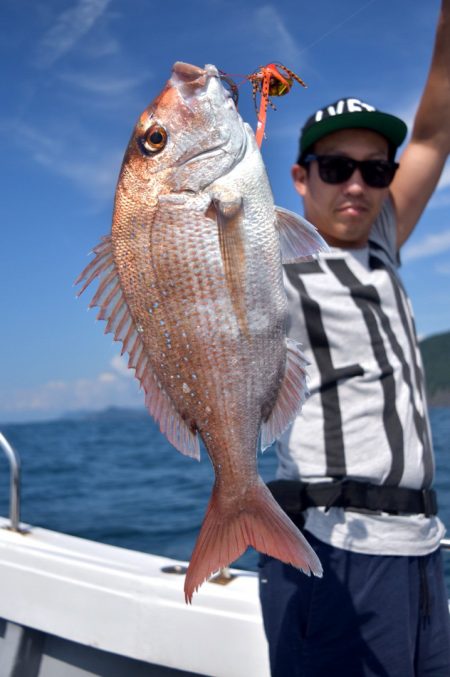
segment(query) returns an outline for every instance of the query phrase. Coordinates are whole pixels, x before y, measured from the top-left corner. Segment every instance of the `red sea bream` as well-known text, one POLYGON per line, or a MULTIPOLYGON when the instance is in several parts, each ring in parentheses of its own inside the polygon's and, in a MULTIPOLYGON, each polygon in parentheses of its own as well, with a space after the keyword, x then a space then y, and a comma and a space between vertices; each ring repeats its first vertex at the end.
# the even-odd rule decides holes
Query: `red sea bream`
POLYGON ((296 527, 280 509, 257 473, 257 449, 267 447, 284 431, 299 410, 306 394, 305 360, 297 344, 286 338, 287 305, 282 280, 282 261, 293 262, 327 247, 313 227, 294 213, 275 207, 262 159, 250 127, 243 122, 214 65, 199 67, 177 62, 165 87, 139 118, 125 154, 117 186, 111 233, 94 249, 95 257, 78 279, 86 287, 97 278, 99 285, 90 306, 100 306, 99 318, 107 321, 106 330, 120 340, 145 394, 146 406, 170 442, 182 453, 199 459, 199 437, 203 440, 216 474, 213 491, 185 580, 186 601, 213 572, 229 564, 251 546, 305 571, 321 575, 321 563, 296 527))

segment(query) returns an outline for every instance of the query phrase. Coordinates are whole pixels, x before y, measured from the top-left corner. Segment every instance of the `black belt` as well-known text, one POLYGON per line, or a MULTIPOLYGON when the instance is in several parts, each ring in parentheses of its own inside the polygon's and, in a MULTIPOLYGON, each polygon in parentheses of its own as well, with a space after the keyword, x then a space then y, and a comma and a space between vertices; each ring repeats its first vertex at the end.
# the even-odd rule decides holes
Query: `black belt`
POLYGON ((437 514, 438 510, 437 500, 435 491, 431 489, 418 490, 401 487, 374 484, 348 479, 314 483, 305 483, 294 480, 275 480, 268 483, 268 487, 279 504, 287 512, 296 515, 311 507, 337 507, 374 512, 384 512, 392 514, 423 514, 428 517, 437 514))

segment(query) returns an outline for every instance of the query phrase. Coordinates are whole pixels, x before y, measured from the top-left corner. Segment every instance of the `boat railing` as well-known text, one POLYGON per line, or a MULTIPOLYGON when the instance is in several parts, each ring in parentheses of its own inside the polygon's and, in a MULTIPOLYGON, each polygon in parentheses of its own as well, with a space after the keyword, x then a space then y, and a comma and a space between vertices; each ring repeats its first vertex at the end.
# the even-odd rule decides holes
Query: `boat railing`
MULTIPOLYGON (((8 441, 4 435, 0 432, 0 447, 4 452, 8 460, 10 467, 10 509, 9 511, 10 523, 9 530, 16 532, 23 532, 20 528, 20 490, 21 468, 20 458, 17 452, 8 441)), ((443 538, 440 543, 442 550, 446 550, 450 551, 450 539, 443 538)))
POLYGON ((10 504, 9 508, 10 526, 8 527, 11 531, 20 532, 20 479, 21 473, 20 459, 18 454, 11 445, 2 433, 0 431, 0 447, 4 452, 8 460, 10 468, 10 504))

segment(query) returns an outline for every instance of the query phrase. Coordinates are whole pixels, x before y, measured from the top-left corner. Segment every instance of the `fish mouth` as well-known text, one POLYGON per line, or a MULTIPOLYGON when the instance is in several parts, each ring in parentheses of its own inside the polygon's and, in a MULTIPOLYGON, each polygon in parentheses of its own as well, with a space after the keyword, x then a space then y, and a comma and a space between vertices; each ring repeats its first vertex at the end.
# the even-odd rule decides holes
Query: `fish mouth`
POLYGON ((190 96, 194 95, 200 89, 206 89, 210 78, 221 78, 216 66, 208 64, 203 68, 184 62, 179 61, 174 63, 172 70, 171 80, 173 84, 181 90, 183 94, 190 96))
POLYGON ((172 68, 172 79, 181 84, 186 83, 184 84, 196 85, 200 87, 204 87, 207 81, 207 77, 209 74, 207 70, 185 62, 177 61, 172 68))
MULTIPOLYGON (((207 92, 211 80, 217 80, 221 81, 222 77, 217 68, 211 64, 206 64, 204 68, 184 62, 179 61, 174 63, 170 80, 171 84, 176 88, 185 100, 188 106, 190 100, 199 96, 207 92)), ((224 95, 224 100, 232 97, 227 90, 223 89, 224 95)))
MULTIPOLYGON (((236 106, 232 95, 227 89, 223 88, 221 75, 216 67, 212 64, 208 64, 203 68, 184 62, 178 61, 173 64, 171 80, 173 85, 178 89, 188 105, 190 99, 207 92, 209 83, 213 79, 218 80, 223 91, 223 106, 236 106)), ((181 166, 215 157, 223 153, 229 154, 228 145, 231 137, 229 134, 226 138, 221 138, 220 143, 203 150, 194 149, 190 154, 186 154, 178 159, 177 166, 181 166)), ((241 121, 242 135, 242 142, 235 157, 230 170, 240 162, 246 151, 247 147, 247 137, 241 121)))
POLYGON ((172 68, 172 75, 171 77, 172 83, 179 87, 187 84, 197 88, 206 88, 208 81, 211 77, 220 79, 222 83, 226 83, 230 89, 227 92, 228 98, 232 99, 237 108, 238 94, 238 88, 231 78, 211 64, 206 64, 204 68, 199 67, 185 62, 175 62, 172 68))

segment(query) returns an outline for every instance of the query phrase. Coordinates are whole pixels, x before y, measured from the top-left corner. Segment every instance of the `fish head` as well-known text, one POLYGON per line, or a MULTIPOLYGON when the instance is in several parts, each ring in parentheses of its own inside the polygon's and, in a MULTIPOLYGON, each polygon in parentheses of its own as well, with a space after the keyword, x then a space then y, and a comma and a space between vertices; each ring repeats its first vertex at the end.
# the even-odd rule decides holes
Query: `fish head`
POLYGON ((224 87, 219 73, 215 66, 207 65, 203 68, 180 62, 173 65, 172 75, 160 94, 142 113, 133 131, 125 156, 120 181, 130 184, 130 188, 148 202, 156 199, 159 194, 190 192, 197 193, 231 170, 242 159, 248 140, 248 131, 238 112, 230 92, 224 87))

